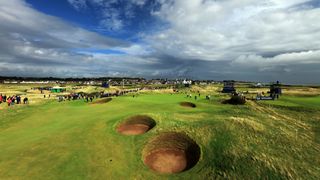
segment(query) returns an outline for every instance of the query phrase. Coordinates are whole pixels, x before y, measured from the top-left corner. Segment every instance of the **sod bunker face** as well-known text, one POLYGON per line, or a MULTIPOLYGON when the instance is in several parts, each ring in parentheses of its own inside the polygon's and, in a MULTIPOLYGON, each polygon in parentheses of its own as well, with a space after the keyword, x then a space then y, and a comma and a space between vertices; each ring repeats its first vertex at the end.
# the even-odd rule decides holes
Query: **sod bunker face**
POLYGON ((118 133, 125 135, 137 135, 146 133, 148 131, 153 128, 156 124, 156 123, 151 117, 143 115, 136 115, 138 116, 134 116, 127 119, 123 122, 118 125, 117 130, 118 133))
POLYGON ((112 99, 113 98, 102 98, 104 99, 100 99, 92 103, 93 104, 102 104, 110 102, 112 99))
POLYGON ((226 100, 221 103, 226 104, 239 105, 243 105, 247 102, 246 101, 245 97, 236 95, 234 95, 228 100, 226 100))
POLYGON ((197 106, 193 103, 189 102, 181 102, 180 105, 184 107, 194 108, 197 106))
POLYGON ((149 142, 145 147, 143 151, 143 158, 144 164, 154 171, 161 173, 167 174, 178 173, 189 169, 193 167, 198 161, 200 157, 200 149, 196 142, 194 141, 185 134, 173 132, 164 133, 156 137, 149 142))

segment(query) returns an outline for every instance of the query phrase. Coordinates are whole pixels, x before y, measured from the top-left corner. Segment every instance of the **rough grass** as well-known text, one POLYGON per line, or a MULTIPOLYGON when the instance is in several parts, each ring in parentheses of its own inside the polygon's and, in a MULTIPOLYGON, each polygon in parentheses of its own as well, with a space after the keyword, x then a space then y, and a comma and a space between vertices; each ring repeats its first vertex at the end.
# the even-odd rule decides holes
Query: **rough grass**
POLYGON ((185 98, 185 94, 177 94, 145 93, 135 98, 131 96, 124 96, 116 98, 108 103, 95 106, 88 106, 84 101, 75 101, 58 103, 52 100, 45 100, 39 99, 40 103, 8 108, 2 103, 0 116, 0 179, 148 179, 215 179, 219 178, 236 179, 319 179, 320 175, 320 114, 319 97, 287 96, 282 96, 279 101, 263 101, 257 102, 249 101, 243 106, 221 105, 220 100, 221 96, 215 91, 209 91, 213 98, 208 102, 203 95, 197 101, 185 98), (141 158, 143 149, 148 141, 163 132, 173 131, 185 133, 198 143, 201 150, 201 156, 197 165, 187 171, 172 175, 159 175, 149 170, 144 164, 141 158), (123 136, 114 131, 121 119, 138 114, 145 114, 157 120, 157 126, 151 131, 138 137, 123 136), (183 108, 178 103, 184 101, 190 101, 197 104, 197 108, 183 108))

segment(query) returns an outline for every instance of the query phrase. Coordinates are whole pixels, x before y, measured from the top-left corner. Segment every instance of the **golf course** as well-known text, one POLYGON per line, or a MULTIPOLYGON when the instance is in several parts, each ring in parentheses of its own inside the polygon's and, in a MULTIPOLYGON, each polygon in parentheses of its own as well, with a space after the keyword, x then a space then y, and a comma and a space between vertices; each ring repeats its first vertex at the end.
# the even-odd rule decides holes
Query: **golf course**
MULTIPOLYGON (((19 93, 29 97, 30 104, 21 104, 8 107, 6 103, 0 104, 0 179, 42 179, 182 179, 320 179, 320 87, 292 87, 284 89, 281 97, 277 100, 261 101, 249 100, 243 105, 234 105, 221 103, 230 96, 220 93, 222 85, 195 86, 175 92, 169 89, 165 90, 151 91, 146 90, 121 96, 95 99, 91 102, 80 100, 58 102, 55 94, 51 94, 51 98, 43 98, 43 94, 28 90, 34 85, 0 85, 0 93, 10 95, 19 93), (202 94, 196 99, 185 96, 195 92, 202 94), (210 95, 210 100, 206 99, 205 95, 210 95)), ((256 91, 260 89, 241 87, 240 90, 256 91)), ((94 87, 87 87, 83 91, 94 91, 94 87)))

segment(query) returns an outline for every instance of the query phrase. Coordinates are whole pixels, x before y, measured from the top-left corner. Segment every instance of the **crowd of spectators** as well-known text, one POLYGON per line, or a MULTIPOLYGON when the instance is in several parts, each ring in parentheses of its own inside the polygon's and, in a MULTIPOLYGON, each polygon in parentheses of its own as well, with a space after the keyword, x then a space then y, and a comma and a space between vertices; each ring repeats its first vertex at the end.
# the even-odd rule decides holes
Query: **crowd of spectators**
POLYGON ((25 97, 22 99, 23 98, 19 95, 15 95, 9 96, 0 94, 0 104, 3 103, 7 103, 8 106, 12 106, 16 104, 22 104, 20 103, 27 104, 28 104, 29 101, 27 97, 25 97))

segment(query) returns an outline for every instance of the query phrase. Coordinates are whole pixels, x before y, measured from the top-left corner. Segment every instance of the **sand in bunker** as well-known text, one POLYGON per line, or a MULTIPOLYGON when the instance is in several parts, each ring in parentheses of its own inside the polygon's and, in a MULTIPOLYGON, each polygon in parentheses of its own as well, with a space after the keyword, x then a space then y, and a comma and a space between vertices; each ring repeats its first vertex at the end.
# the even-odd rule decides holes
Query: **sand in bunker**
POLYGON ((189 169, 193 167, 198 161, 200 157, 200 147, 190 138, 186 135, 181 133, 172 132, 168 133, 164 133, 158 136, 149 142, 144 149, 143 155, 144 159, 144 163, 151 169, 156 172, 167 174, 178 173, 189 169))
POLYGON ((120 123, 117 128, 117 132, 124 135, 136 135, 143 134, 147 132, 153 128, 156 124, 156 123, 151 117, 143 115, 137 115, 139 116, 134 116, 126 119, 124 122, 120 123))
POLYGON ((140 124, 134 124, 130 125, 123 125, 119 127, 118 127, 117 131, 122 134, 127 135, 137 135, 146 133, 150 128, 148 125, 140 124))
POLYGON ((145 159, 145 164, 149 164, 151 169, 158 172, 163 173, 173 173, 180 172, 187 168, 187 161, 185 152, 183 150, 167 149, 163 149, 161 150, 156 151, 158 152, 154 152, 145 159))

